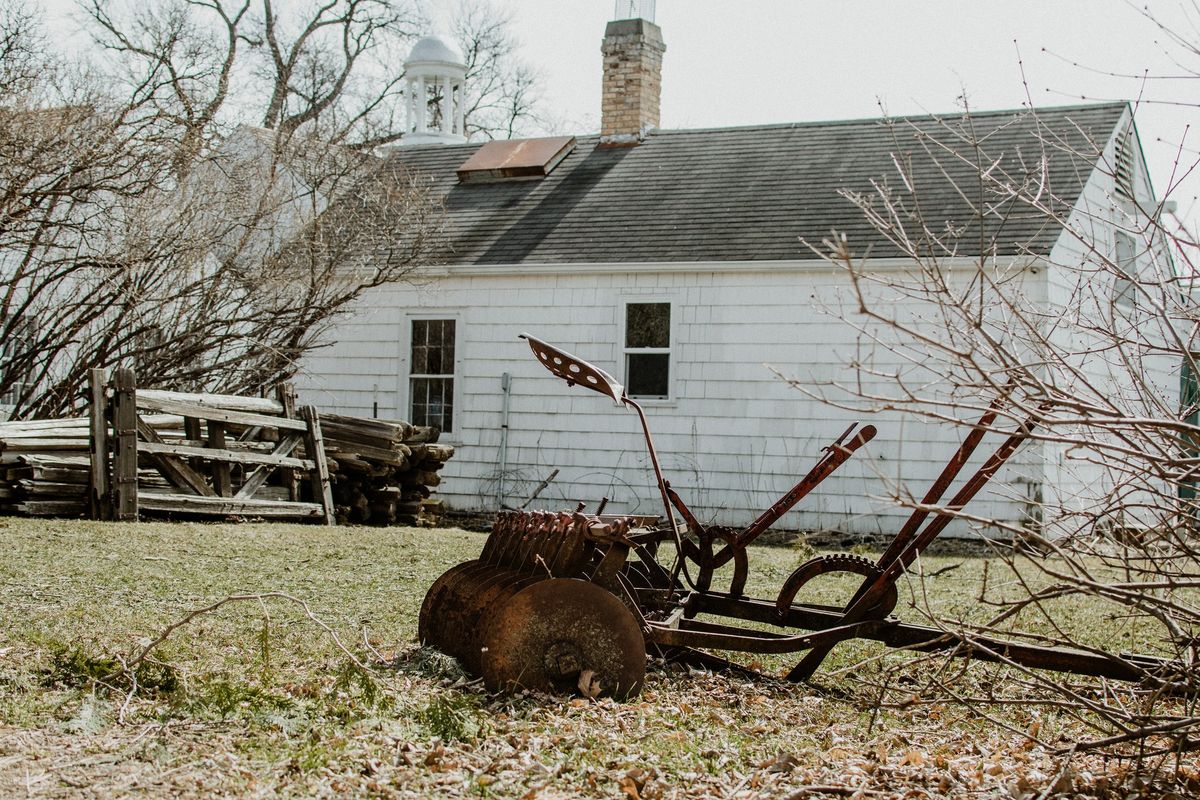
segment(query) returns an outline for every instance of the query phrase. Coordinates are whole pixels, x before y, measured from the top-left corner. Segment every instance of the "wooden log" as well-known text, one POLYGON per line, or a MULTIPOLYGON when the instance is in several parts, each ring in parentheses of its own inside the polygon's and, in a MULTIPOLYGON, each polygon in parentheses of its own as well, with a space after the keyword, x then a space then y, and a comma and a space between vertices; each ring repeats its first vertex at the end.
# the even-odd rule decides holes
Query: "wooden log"
MULTIPOLYGON (((138 400, 139 408, 203 419, 213 422, 220 422, 259 427, 274 427, 282 429, 303 431, 305 428, 302 422, 283 417, 223 408, 212 404, 188 403, 163 398, 145 397, 146 393, 139 393, 138 400)), ((270 404, 277 405, 275 401, 267 400, 270 404)), ((247 398, 255 401, 260 398, 247 398)))
POLYGON ((377 447, 335 439, 327 439, 326 444, 340 452, 352 453, 361 459, 380 462, 396 466, 403 466, 409 463, 410 448, 400 443, 390 447, 377 447))
POLYGON ((128 368, 118 368, 113 377, 113 402, 111 416, 116 443, 114 453, 113 479, 114 501, 113 517, 119 521, 135 521, 138 515, 137 456, 138 451, 137 432, 136 382, 133 370, 128 368))
POLYGON ((404 443, 411 445, 437 442, 441 432, 439 428, 435 427, 414 427, 412 434, 404 439, 404 443))
POLYGON ((41 427, 36 429, 11 431, 0 435, 0 441, 14 441, 34 439, 50 439, 87 440, 90 435, 88 428, 73 426, 62 426, 58 427, 41 427))
POLYGON ((146 492, 140 497, 142 509, 149 511, 228 516, 232 515, 271 518, 320 519, 324 514, 324 510, 320 504, 283 502, 254 498, 211 497, 166 493, 146 492))
POLYGON ((328 436, 337 431, 344 433, 346 438, 366 437, 386 439, 390 441, 402 441, 412 435, 413 427, 408 422, 356 417, 322 413, 320 417, 323 431, 328 436))
POLYGON ((444 463, 453 457, 455 450, 452 445, 444 444, 427 444, 425 451, 425 458, 439 461, 444 463))
POLYGON ((36 465, 38 466, 26 466, 22 468, 28 472, 28 476, 21 476, 41 481, 90 485, 91 470, 87 469, 36 465))

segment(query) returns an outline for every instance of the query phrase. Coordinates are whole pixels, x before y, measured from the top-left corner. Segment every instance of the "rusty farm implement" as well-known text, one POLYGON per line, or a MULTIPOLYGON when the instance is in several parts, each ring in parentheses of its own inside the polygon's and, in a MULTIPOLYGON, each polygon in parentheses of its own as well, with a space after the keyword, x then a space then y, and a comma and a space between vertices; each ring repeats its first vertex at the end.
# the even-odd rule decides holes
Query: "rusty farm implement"
POLYGON ((904 623, 892 617, 900 577, 1030 435, 1032 418, 1017 427, 943 506, 942 498, 1000 414, 999 400, 979 420, 878 561, 850 554, 817 555, 788 576, 775 599, 754 599, 744 594, 749 569, 748 546, 876 435, 875 427, 853 425, 828 446, 806 476, 744 529, 703 524, 664 477, 644 411, 613 377, 591 364, 526 334, 535 357, 555 376, 604 395, 638 414, 665 514, 662 519, 608 515, 577 510, 564 512, 507 512, 499 515, 479 557, 454 567, 438 578, 425 596, 419 622, 419 640, 457 658, 491 690, 527 689, 611 694, 619 698, 638 694, 643 682, 648 653, 711 666, 732 666, 709 651, 803 655, 787 677, 795 682, 809 678, 837 643, 857 637, 920 652, 948 651, 957 656, 1172 687, 1180 670, 1164 659, 1061 648, 982 635, 962 636, 932 627, 904 623), (846 571, 863 578, 855 594, 836 605, 795 602, 801 588, 819 575, 846 571), (713 577, 720 571, 725 591, 713 589, 713 577))

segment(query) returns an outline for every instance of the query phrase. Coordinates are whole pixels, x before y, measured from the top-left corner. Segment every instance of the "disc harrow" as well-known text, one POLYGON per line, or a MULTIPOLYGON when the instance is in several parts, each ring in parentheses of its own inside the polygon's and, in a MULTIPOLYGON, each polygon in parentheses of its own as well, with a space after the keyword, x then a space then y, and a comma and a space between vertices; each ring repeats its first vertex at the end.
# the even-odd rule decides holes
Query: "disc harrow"
POLYGON ((744 669, 710 652, 804 653, 787 677, 793 681, 808 680, 838 642, 858 637, 921 652, 944 650, 953 655, 1144 683, 1166 691, 1194 691, 1181 681, 1182 667, 1164 659, 1068 649, 982 635, 967 640, 942 629, 904 623, 891 616, 898 601, 897 582, 922 551, 943 532, 957 510, 965 506, 1030 435, 1037 420, 1032 416, 1020 423, 944 506, 941 499, 1001 413, 998 398, 976 424, 878 561, 848 554, 820 555, 804 563, 787 578, 774 601, 745 596, 749 565, 747 547, 875 436, 874 426, 853 424, 823 450, 811 470, 754 521, 742 529, 703 524, 664 477, 644 411, 608 372, 531 336, 524 335, 537 359, 556 376, 604 395, 637 413, 665 514, 660 518, 562 512, 507 512, 499 514, 478 558, 452 567, 431 585, 420 611, 418 639, 456 658, 492 691, 532 690, 632 697, 642 689, 648 654, 714 668, 744 669), (796 601, 801 589, 820 576, 845 572, 863 579, 849 600, 833 605, 796 601), (728 573, 725 591, 713 590, 714 578, 728 573))

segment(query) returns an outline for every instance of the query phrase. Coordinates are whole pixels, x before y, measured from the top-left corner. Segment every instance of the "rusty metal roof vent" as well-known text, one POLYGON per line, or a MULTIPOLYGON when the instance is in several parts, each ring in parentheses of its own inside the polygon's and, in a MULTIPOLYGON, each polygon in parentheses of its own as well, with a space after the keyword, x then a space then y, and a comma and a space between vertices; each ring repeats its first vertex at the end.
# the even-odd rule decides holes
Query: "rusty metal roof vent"
POLYGON ((550 137, 546 138, 515 140, 499 140, 486 143, 458 168, 457 173, 460 183, 489 183, 507 181, 536 180, 546 177, 574 148, 576 143, 575 137, 550 137))

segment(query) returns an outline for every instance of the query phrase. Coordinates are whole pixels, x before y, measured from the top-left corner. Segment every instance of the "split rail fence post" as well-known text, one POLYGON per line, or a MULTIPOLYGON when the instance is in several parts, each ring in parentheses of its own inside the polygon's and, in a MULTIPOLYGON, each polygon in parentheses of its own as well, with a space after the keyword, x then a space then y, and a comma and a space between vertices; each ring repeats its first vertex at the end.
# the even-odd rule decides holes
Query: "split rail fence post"
POLYGON ((305 444, 308 457, 312 460, 315 466, 310 474, 310 478, 314 502, 319 502, 323 505, 325 525, 332 526, 336 524, 328 467, 325 455, 323 439, 317 409, 311 405, 300 408, 300 415, 307 425, 307 438, 305 444))
POLYGON ((127 368, 118 368, 113 377, 112 420, 116 442, 113 463, 115 498, 114 518, 119 521, 136 521, 138 517, 137 474, 137 428, 136 387, 134 370, 127 368))
POLYGON ((110 476, 111 462, 109 450, 108 423, 108 401, 106 392, 108 376, 105 369, 90 369, 89 402, 89 415, 90 437, 89 503, 90 517, 97 520, 108 520, 112 518, 112 507, 110 491, 110 476))
MULTIPOLYGON (((283 416, 290 419, 296 419, 296 393, 294 387, 291 383, 283 383, 276 387, 277 400, 283 408, 283 416)), ((294 502, 301 501, 299 477, 294 469, 286 468, 281 468, 280 472, 282 484, 287 488, 289 499, 294 502)))

